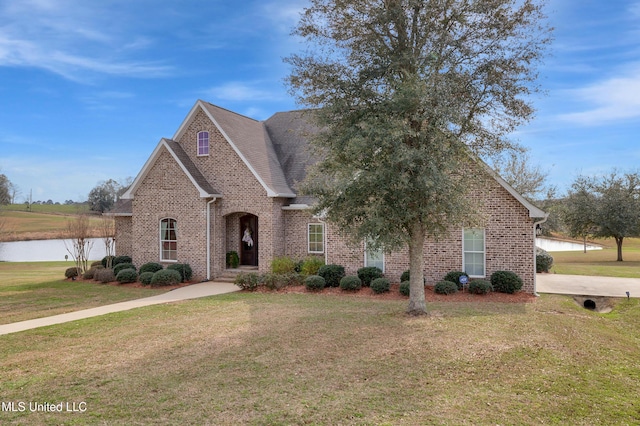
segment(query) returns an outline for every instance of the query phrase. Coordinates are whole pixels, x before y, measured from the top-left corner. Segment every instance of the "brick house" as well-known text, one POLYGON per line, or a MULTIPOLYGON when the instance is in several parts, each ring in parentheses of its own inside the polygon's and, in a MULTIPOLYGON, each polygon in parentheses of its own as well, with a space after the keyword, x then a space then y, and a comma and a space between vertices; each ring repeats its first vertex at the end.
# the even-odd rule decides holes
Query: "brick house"
MULTIPOLYGON (((398 282, 402 272, 409 268, 408 249, 388 254, 366 252, 364 243, 354 247, 347 244, 332 225, 312 216, 309 207, 313 200, 296 195, 295 184, 304 178, 306 168, 313 160, 306 150, 305 133, 313 131, 300 111, 277 113, 265 121, 257 121, 198 99, 172 138, 160 141, 130 187, 110 214, 115 218, 117 255, 130 255, 135 263, 158 262, 165 264, 176 262, 190 263, 197 280, 215 279, 224 273, 226 252, 237 251, 242 265, 252 265, 262 272, 267 272, 274 257, 286 255, 298 260, 311 255, 324 257, 326 263, 342 264, 350 275, 362 266, 379 266, 392 281, 398 282)), ((482 192, 474 195, 483 199, 483 207, 487 222, 483 229, 451 229, 448 239, 425 243, 425 278, 431 284, 452 270, 464 270, 472 277, 487 277, 496 270, 512 270, 522 277, 525 291, 535 293, 535 237, 536 221, 543 222, 547 215, 527 201, 487 167, 487 183, 482 192)))

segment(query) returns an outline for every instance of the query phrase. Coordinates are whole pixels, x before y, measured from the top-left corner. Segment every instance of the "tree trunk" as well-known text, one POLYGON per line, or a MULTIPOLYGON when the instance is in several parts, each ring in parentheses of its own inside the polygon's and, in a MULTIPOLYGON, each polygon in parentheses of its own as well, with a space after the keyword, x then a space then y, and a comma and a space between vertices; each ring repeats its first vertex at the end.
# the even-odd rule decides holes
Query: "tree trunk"
POLYGON ((583 252, 586 253, 587 253, 587 242, 586 244, 587 238, 585 234, 584 239, 584 248, 583 252))
POLYGON ((623 261, 622 254, 622 246, 624 237, 615 237, 615 239, 617 246, 617 261, 621 262, 623 261))
POLYGON ((426 305, 426 301, 424 287, 423 262, 423 257, 425 234, 420 223, 416 223, 412 226, 409 247, 410 269, 410 298, 407 313, 411 315, 425 315, 428 313, 426 305))

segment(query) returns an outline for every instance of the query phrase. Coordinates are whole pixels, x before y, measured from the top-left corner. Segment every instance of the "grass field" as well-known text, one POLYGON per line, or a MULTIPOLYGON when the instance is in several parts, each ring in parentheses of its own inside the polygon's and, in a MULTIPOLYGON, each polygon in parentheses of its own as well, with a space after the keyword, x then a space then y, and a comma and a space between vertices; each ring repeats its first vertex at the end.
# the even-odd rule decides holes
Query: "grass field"
POLYGON ((606 247, 602 250, 595 250, 584 253, 582 251, 562 252, 555 252, 551 253, 554 259, 554 265, 551 271, 553 273, 579 275, 606 276, 636 278, 640 278, 640 238, 626 238, 623 244, 623 262, 617 262, 617 249, 614 239, 595 240, 606 247))
MULTIPOLYGON (((532 303, 430 303, 431 316, 422 318, 405 316, 406 302, 333 295, 235 293, 227 295, 147 307, 9 335, 0 336, 0 392, 3 403, 14 402, 17 411, 0 410, 0 424, 59 425, 111 424, 200 425, 298 425, 385 425, 640 424, 640 300, 620 300, 610 314, 599 314, 582 308, 567 296, 544 295, 532 303), (46 403, 83 412, 30 412, 30 403, 46 403)), ((46 264, 30 278, 12 278, 9 270, 1 278, 45 301, 36 291, 47 286, 57 265, 46 264)), ((30 307, 18 304, 15 309, 28 311, 30 307)), ((66 298, 84 299, 69 292, 66 298)), ((116 288, 96 285, 110 292, 116 288)))
MULTIPOLYGON (((26 211, 24 205, 19 204, 17 205, 2 206, 2 210, 0 213, 0 218, 3 222, 2 232, 0 235, 0 241, 12 241, 41 239, 62 238, 67 226, 68 221, 73 219, 76 215, 87 212, 87 207, 83 205, 32 205, 32 211, 26 211)), ((103 219, 101 215, 93 215, 89 218, 93 236, 98 236, 101 223, 103 219)))
POLYGON ((91 282, 69 281, 64 279, 64 270, 70 266, 70 262, 0 262, 0 324, 4 324, 74 311, 150 296, 164 292, 166 290, 152 289, 131 288, 116 286, 109 286, 91 282))

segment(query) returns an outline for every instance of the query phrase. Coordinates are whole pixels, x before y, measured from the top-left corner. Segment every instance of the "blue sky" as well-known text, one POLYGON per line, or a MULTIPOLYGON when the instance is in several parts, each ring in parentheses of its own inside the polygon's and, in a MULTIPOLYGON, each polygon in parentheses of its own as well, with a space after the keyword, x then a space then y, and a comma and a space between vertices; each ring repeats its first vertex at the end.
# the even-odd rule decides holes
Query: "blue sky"
MULTIPOLYGON (((298 108, 282 83, 289 70, 282 58, 303 48, 299 41, 289 35, 306 0, 225 1, 221 0, 0 0, 0 169, 21 191, 16 200, 22 202, 32 189, 34 200, 84 200, 98 181, 134 177, 161 138, 172 136, 198 98, 261 120, 275 113, 298 108)), ((550 0, 547 10, 556 36, 549 55, 540 70, 542 85, 549 94, 534 98, 538 117, 512 136, 530 149, 531 160, 549 173, 549 182, 564 191, 578 174, 600 174, 616 167, 621 170, 636 170, 640 159, 640 0, 550 0)))

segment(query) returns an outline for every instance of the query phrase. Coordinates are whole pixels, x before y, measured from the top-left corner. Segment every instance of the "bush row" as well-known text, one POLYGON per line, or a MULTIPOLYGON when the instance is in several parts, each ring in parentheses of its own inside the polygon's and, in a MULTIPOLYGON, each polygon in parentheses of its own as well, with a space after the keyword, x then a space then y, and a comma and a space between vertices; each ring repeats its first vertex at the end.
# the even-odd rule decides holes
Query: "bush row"
MULTIPOLYGON (((138 271, 129 256, 104 257, 101 261, 92 263, 91 268, 83 274, 83 279, 90 279, 104 283, 115 281, 123 284, 139 281, 144 285, 161 286, 174 285, 191 280, 193 274, 192 269, 189 264, 184 263, 170 264, 165 270, 162 265, 156 262, 151 262, 143 264, 138 271), (110 263, 114 266, 111 268, 105 267, 110 263)), ((80 269, 75 268, 68 268, 65 272, 65 277, 73 279, 80 274, 80 269)))

